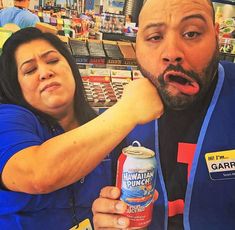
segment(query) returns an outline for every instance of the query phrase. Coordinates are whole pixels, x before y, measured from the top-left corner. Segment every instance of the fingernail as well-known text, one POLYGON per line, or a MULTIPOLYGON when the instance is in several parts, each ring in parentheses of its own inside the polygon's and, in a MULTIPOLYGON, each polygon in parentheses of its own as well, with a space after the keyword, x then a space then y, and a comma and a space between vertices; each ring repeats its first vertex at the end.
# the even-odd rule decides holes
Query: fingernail
POLYGON ((116 203, 115 207, 117 211, 124 211, 124 206, 121 202, 117 202, 119 203, 116 203))
POLYGON ((117 188, 113 188, 111 191, 112 197, 117 198, 119 196, 119 192, 117 188))
POLYGON ((126 224, 125 218, 121 217, 119 218, 118 219, 118 224, 122 226, 125 226, 126 224))

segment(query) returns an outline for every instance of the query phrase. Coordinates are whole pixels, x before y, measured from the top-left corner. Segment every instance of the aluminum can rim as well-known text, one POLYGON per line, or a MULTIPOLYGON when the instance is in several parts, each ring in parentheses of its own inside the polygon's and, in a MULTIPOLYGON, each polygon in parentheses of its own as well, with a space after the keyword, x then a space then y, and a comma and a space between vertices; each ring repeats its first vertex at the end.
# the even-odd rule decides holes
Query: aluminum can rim
POLYGON ((123 152, 124 155, 135 158, 150 158, 155 156, 155 152, 150 149, 149 149, 145 147, 141 146, 139 142, 136 141, 131 144, 133 145, 129 145, 128 147, 123 148, 122 152, 123 152), (135 143, 139 144, 137 145, 139 146, 134 146, 135 143))

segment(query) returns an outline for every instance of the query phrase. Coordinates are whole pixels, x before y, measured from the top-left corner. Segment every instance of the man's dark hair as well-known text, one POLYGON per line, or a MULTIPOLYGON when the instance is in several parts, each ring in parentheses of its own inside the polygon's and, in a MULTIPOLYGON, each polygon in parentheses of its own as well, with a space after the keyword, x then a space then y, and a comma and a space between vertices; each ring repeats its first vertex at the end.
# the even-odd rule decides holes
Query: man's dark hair
MULTIPOLYGON (((215 11, 213 5, 212 0, 207 0, 208 4, 211 6, 212 10, 212 17, 214 24, 215 22, 215 11)), ((143 6, 144 4, 144 3, 147 1, 144 1, 143 6)), ((192 0, 188 0, 190 1, 192 0)))
POLYGON ((5 43, 3 47, 0 62, 1 69, 0 80, 0 88, 2 92, 0 97, 1 103, 6 103, 19 105, 31 110, 33 112, 38 115, 50 124, 57 123, 54 119, 48 115, 32 107, 25 99, 21 90, 18 80, 17 63, 16 65, 15 53, 16 49, 21 45, 31 41, 39 39, 44 40, 50 43, 67 61, 70 67, 74 77, 76 86, 74 98, 74 105, 75 113, 80 124, 83 124, 92 119, 96 116, 95 112, 90 106, 86 99, 83 85, 81 77, 77 66, 73 57, 68 49, 58 37, 50 33, 44 33, 36 28, 30 27, 28 28, 22 29, 13 34, 5 43))

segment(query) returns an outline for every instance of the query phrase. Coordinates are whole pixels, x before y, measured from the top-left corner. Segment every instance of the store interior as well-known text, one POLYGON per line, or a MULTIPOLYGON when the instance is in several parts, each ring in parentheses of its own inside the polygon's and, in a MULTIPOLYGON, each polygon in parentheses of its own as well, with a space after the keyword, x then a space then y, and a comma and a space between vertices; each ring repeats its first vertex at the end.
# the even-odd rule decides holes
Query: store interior
MULTIPOLYGON (((76 60, 81 75, 83 80, 88 100, 93 107, 104 108, 111 106, 121 97, 124 86, 131 80, 142 77, 137 65, 135 55, 135 44, 136 34, 138 30, 138 15, 145 1, 143 0, 92 0, 88 1, 82 0, 31 0, 29 9, 41 19, 37 26, 53 33, 57 34, 66 45, 76 60)), ((214 0, 213 3, 215 10, 216 21, 220 24, 220 37, 219 41, 220 49, 220 59, 235 62, 235 0, 214 0)), ((0 51, 5 41, 13 32, 4 28, 0 28, 0 51)), ((0 7, 4 8, 13 6, 13 0, 0 0, 0 7)))

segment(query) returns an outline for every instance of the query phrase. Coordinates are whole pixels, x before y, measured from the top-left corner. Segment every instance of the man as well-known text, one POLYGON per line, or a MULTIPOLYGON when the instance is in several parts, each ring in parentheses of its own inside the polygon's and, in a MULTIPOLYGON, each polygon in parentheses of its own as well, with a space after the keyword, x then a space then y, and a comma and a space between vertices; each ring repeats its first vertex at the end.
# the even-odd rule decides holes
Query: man
POLYGON ((31 0, 14 0, 14 7, 11 7, 3 9, 0 12, 0 27, 2 27, 6 24, 11 23, 15 24, 21 28, 29 27, 34 26, 38 22, 40 22, 38 16, 30 12, 28 9, 30 1, 31 0))
MULTIPOLYGON (((158 168, 157 167, 156 188, 160 196, 154 203, 152 224, 147 228, 152 230, 175 229, 214 229, 234 229, 235 223, 235 197, 234 193, 235 185, 235 118, 235 111, 234 107, 235 99, 235 80, 234 76, 235 66, 231 63, 219 63, 218 38, 219 27, 215 23, 213 6, 209 0, 147 0, 139 16, 139 31, 137 36, 136 49, 137 60, 144 76, 151 80, 156 87, 165 105, 165 112, 161 118, 157 120, 155 130, 143 133, 140 127, 129 139, 142 140, 142 145, 149 147, 153 147, 157 154, 158 168), (143 140, 143 134, 149 136, 143 140)), ((114 187, 106 187, 101 190, 100 197, 93 203, 94 223, 96 229, 127 229, 130 220, 120 215, 126 208, 126 204, 118 200, 120 193, 119 189, 114 187)))

